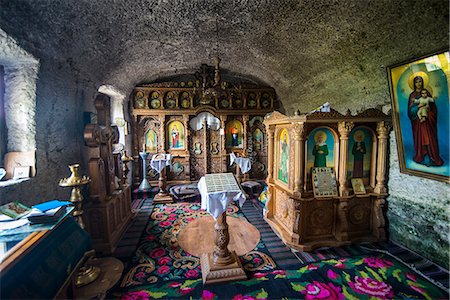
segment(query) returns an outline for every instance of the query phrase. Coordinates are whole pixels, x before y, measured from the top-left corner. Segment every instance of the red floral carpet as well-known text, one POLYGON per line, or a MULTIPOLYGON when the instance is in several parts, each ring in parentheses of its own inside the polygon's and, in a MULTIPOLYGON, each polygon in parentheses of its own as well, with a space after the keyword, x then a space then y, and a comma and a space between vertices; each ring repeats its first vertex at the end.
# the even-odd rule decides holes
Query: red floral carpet
MULTIPOLYGON (((441 289, 394 258, 380 253, 342 258, 329 259, 307 264, 295 270, 282 270, 278 269, 261 241, 255 249, 241 258, 250 280, 209 286, 202 286, 200 263, 198 258, 187 253, 180 248, 177 242, 177 235, 182 227, 191 221, 207 213, 201 210, 198 204, 179 203, 166 205, 156 205, 154 209, 133 261, 122 279, 120 287, 113 289, 108 296, 112 298, 129 299, 172 299, 177 298, 190 299, 351 299, 448 299, 448 292, 441 289)), ((233 206, 228 209, 228 214, 237 215, 241 214, 237 207, 233 206)))
MULTIPOLYGON (((144 234, 132 262, 133 266, 129 270, 122 281, 121 286, 129 288, 138 285, 154 283, 161 281, 187 279, 197 279, 201 278, 201 274, 200 259, 185 252, 178 244, 177 237, 181 229, 191 221, 202 216, 210 215, 205 211, 200 210, 200 204, 176 203, 175 204, 157 205, 154 208, 144 234)), ((272 270, 275 268, 275 263, 269 255, 267 249, 261 240, 254 250, 241 257, 244 268, 249 272, 254 272, 272 270)), ((230 205, 226 214, 245 218, 236 205, 230 205)))

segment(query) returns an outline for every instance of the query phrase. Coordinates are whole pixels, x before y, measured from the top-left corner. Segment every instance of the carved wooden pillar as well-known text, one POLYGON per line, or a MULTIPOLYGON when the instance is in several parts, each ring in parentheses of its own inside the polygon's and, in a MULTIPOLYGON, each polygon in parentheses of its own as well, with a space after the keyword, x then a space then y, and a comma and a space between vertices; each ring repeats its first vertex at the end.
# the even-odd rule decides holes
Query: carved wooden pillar
MULTIPOLYGON (((243 115, 243 144, 245 157, 249 157, 248 148, 248 135, 252 133, 249 133, 248 131, 248 127, 249 115, 243 115)), ((249 178, 249 174, 248 172, 244 174, 244 181, 247 181, 249 178)))
POLYGON ((189 115, 184 114, 183 117, 183 123, 185 130, 184 135, 185 133, 185 139, 186 147, 187 153, 190 148, 189 137, 190 133, 189 126, 189 115))
POLYGON ((370 177, 370 186, 373 188, 375 188, 376 182, 376 174, 377 156, 377 151, 374 151, 377 149, 378 141, 377 143, 377 138, 374 136, 373 135, 372 142, 372 156, 371 160, 370 177))
POLYGON ((347 167, 348 145, 348 137, 350 132, 354 126, 353 122, 342 121, 338 123, 338 130, 340 134, 340 147, 339 170, 339 181, 340 187, 339 185, 340 196, 348 196, 349 193, 347 185, 347 167))
POLYGON ((388 142, 387 141, 391 125, 384 121, 377 122, 378 144, 378 158, 377 165, 376 184, 374 192, 380 194, 386 194, 385 180, 386 172, 387 156, 387 152, 388 142))
POLYGON ((160 148, 162 153, 166 153, 166 138, 165 140, 166 134, 166 122, 165 117, 166 116, 162 115, 160 117, 160 134, 161 148, 160 148))
POLYGON ((232 260, 231 254, 228 248, 229 240, 229 236, 228 225, 226 219, 226 212, 224 212, 216 221, 214 228, 216 233, 215 244, 213 255, 213 260, 216 265, 226 265, 233 261, 232 260))
POLYGON ((208 127, 207 120, 208 119, 204 118, 203 122, 204 142, 203 140, 204 148, 204 168, 205 174, 208 174, 209 169, 209 165, 208 160, 210 151, 209 146, 209 135, 208 137, 209 132, 208 127))
POLYGON ((298 158, 293 161, 295 162, 294 169, 294 192, 297 196, 301 197, 301 196, 304 191, 304 164, 305 160, 304 158, 305 154, 304 152, 305 148, 304 133, 305 127, 303 122, 299 123, 294 123, 293 131, 294 135, 294 141, 295 157, 298 158))
POLYGON ((374 208, 373 221, 373 234, 376 239, 381 241, 386 240, 385 227, 385 221, 383 213, 383 208, 385 204, 385 200, 383 198, 379 198, 374 201, 373 206, 374 204, 373 210, 374 208))
POLYGON ((220 115, 220 120, 221 124, 220 129, 221 133, 220 140, 221 142, 220 149, 222 165, 222 172, 227 172, 227 158, 226 145, 226 141, 225 136, 226 138, 225 129, 225 124, 227 116, 225 115, 220 115))
POLYGON ((337 241, 348 241, 349 237, 348 232, 348 217, 347 219, 349 206, 348 203, 348 199, 342 198, 335 204, 337 207, 335 211, 337 211, 336 237, 337 241))
POLYGON ((248 115, 243 115, 243 147, 245 155, 248 156, 247 147, 247 138, 248 132, 247 132, 249 117, 248 115))
POLYGON ((267 183, 273 183, 273 175, 274 155, 274 127, 269 125, 270 126, 266 126, 266 130, 268 138, 268 167, 267 165, 268 172, 267 179, 267 183))
POLYGON ((139 185, 140 180, 139 171, 141 169, 139 166, 140 157, 139 156, 139 138, 138 140, 139 130, 137 116, 133 115, 132 120, 132 124, 133 124, 132 128, 134 129, 133 136, 133 143, 132 141, 133 147, 132 156, 133 160, 132 165, 132 185, 134 184, 139 185))

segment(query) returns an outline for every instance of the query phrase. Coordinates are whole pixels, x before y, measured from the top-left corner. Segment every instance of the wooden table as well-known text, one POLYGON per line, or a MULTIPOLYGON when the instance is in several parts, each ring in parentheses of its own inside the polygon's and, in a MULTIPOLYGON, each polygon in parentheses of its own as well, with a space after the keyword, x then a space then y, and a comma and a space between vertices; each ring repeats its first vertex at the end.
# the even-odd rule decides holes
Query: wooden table
POLYGON ((201 255, 201 262, 203 283, 207 284, 240 280, 246 280, 247 277, 238 256, 235 251, 229 251, 228 246, 230 240, 226 215, 226 209, 229 203, 235 200, 242 206, 245 200, 244 194, 232 173, 221 173, 217 174, 208 174, 201 178, 198 185, 200 193, 202 197, 202 208, 207 210, 215 219, 215 229, 216 235, 214 249, 213 253, 206 253, 201 255))

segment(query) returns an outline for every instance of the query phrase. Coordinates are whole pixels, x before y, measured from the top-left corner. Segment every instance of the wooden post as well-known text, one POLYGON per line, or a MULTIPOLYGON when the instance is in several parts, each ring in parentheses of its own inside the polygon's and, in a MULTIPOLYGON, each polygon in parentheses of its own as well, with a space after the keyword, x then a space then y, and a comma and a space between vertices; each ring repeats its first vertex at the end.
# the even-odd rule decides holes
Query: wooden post
MULTIPOLYGON (((248 136, 249 132, 248 131, 248 127, 249 115, 243 115, 243 137, 244 157, 249 157, 249 153, 247 152, 248 146, 248 136)), ((249 178, 249 174, 248 172, 243 175, 244 177, 244 181, 247 181, 249 178)), ((238 175, 241 176, 241 175, 242 174, 238 175)), ((241 180, 241 179, 242 178, 238 179, 241 180)), ((240 181, 239 184, 241 183, 240 181)))
POLYGON ((295 144, 294 145, 294 151, 296 159, 293 161, 295 162, 294 169, 294 176, 295 180, 294 185, 294 192, 299 198, 304 192, 304 157, 305 153, 304 130, 305 130, 303 121, 299 123, 294 123, 293 131, 295 144))
POLYGON ((219 130, 223 130, 223 135, 220 136, 220 142, 221 140, 220 149, 222 165, 222 172, 226 173, 227 171, 227 161, 226 142, 225 138, 226 136, 225 127, 226 115, 220 115, 221 129, 219 130))
POLYGON ((166 123, 164 115, 160 115, 160 131, 161 141, 160 145, 161 147, 161 151, 162 153, 166 153, 166 138, 165 140, 166 134, 166 128, 165 123, 166 123))
POLYGON ((387 159, 387 149, 388 145, 387 141, 389 132, 391 128, 390 124, 384 121, 377 122, 378 144, 378 156, 377 167, 376 184, 374 192, 380 194, 386 194, 385 180, 387 159))
POLYGON ((268 139, 268 164, 267 169, 268 167, 267 183, 273 183, 273 174, 274 154, 274 130, 273 126, 268 125, 270 126, 266 126, 266 130, 268 139))
POLYGON ((348 196, 349 192, 347 182, 347 167, 348 145, 348 137, 350 132, 354 126, 353 122, 342 121, 338 123, 338 130, 340 134, 340 146, 339 169, 339 184, 340 184, 339 188, 340 196, 348 196))
POLYGON ((243 268, 239 258, 235 251, 229 251, 228 244, 230 239, 226 219, 226 211, 216 220, 215 229, 216 234, 213 254, 202 254, 201 259, 202 272, 203 284, 208 284, 240 280, 246 280, 247 276, 243 268))

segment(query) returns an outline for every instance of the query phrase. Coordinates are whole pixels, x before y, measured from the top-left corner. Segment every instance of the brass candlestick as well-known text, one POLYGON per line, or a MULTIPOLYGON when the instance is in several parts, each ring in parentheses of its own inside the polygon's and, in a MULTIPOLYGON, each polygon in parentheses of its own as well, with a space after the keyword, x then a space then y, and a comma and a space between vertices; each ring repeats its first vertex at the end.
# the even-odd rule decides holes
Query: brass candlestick
POLYGON ((127 166, 129 162, 134 160, 133 158, 127 155, 127 150, 124 150, 121 159, 123 163, 123 176, 122 183, 125 184, 127 180, 127 175, 128 177, 129 170, 128 166, 127 166))
MULTIPOLYGON (((83 197, 81 193, 81 186, 85 185, 91 182, 90 178, 86 176, 79 176, 79 164, 76 164, 68 166, 72 173, 68 178, 60 179, 59 186, 64 187, 72 187, 71 196, 69 200, 74 204, 75 209, 73 215, 76 220, 81 228, 84 229, 86 228, 82 219, 83 211, 82 205, 83 203, 83 197)), ((89 258, 85 262, 83 266, 79 269, 76 280, 75 285, 79 287, 86 285, 94 281, 99 277, 101 270, 100 268, 91 265, 90 261, 96 252, 93 249, 89 254, 89 258)))
POLYGON ((78 171, 79 173, 79 164, 72 165, 68 165, 72 173, 70 177, 61 179, 58 186, 65 187, 72 187, 71 195, 70 200, 74 205, 75 209, 73 215, 78 223, 82 229, 86 229, 82 219, 83 210, 82 207, 83 198, 80 187, 87 184, 91 182, 90 178, 86 176, 79 176, 78 171))

